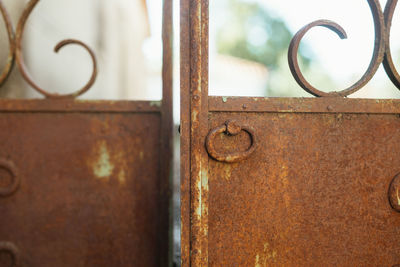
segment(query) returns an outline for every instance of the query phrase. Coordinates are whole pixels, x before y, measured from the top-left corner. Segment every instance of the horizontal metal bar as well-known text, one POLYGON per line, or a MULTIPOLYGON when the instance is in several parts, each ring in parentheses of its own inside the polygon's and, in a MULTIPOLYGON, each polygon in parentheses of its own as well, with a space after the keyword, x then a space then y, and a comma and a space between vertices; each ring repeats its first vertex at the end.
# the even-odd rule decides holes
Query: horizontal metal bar
POLYGON ((161 113, 161 101, 107 101, 103 100, 99 101, 89 100, 75 100, 67 99, 63 100, 35 99, 24 100, 10 99, 0 99, 0 112, 47 112, 68 113, 75 112, 98 113, 106 112, 117 113, 161 113))
POLYGON ((274 98, 252 97, 229 97, 209 96, 209 112, 267 112, 290 113, 349 113, 386 114, 395 114, 400 113, 400 100, 396 99, 362 99, 340 98, 331 97, 321 98, 274 98))

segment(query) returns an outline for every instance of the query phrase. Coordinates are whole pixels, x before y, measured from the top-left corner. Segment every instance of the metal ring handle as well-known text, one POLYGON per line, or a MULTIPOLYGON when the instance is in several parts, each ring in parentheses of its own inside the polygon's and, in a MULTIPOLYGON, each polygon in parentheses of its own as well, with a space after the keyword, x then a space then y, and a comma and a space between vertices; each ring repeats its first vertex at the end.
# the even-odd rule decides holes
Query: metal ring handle
POLYGON ((0 168, 2 168, 6 170, 11 174, 12 180, 11 184, 9 186, 5 187, 0 187, 0 197, 7 197, 11 195, 16 192, 20 184, 20 178, 18 174, 17 169, 13 163, 9 161, 4 159, 0 159, 0 168))
POLYGON ((20 254, 18 249, 13 243, 9 242, 0 242, 0 252, 5 252, 11 255, 12 259, 12 265, 9 267, 19 267, 20 265, 20 254))
POLYGON ((400 174, 397 174, 393 179, 390 184, 388 194, 389 202, 391 206, 396 212, 400 212, 400 174))
POLYGON ((239 126, 236 122, 232 121, 227 121, 225 124, 210 131, 206 138, 206 149, 210 157, 218 161, 222 162, 233 163, 241 161, 247 159, 256 149, 257 145, 257 141, 255 136, 255 132, 253 128, 247 125, 243 126, 239 126), (247 132, 251 138, 251 145, 246 151, 234 152, 228 153, 230 152, 223 153, 219 152, 215 149, 214 142, 215 137, 219 134, 224 133, 234 136, 239 134, 242 130, 243 131, 247 132))

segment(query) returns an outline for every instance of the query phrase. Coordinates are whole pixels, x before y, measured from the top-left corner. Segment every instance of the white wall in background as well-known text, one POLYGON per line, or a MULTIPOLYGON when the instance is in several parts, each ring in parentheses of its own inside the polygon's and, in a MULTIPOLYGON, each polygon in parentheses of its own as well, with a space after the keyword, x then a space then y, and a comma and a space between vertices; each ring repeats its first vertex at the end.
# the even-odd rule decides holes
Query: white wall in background
MULTIPOLYGON (((91 90, 82 97, 93 99, 150 99, 154 97, 146 91, 147 77, 147 71, 145 59, 142 50, 143 41, 149 36, 149 25, 144 0, 41 0, 31 15, 27 23, 23 49, 28 68, 33 78, 42 88, 51 92, 64 93, 69 93, 80 89, 90 77, 92 69, 90 57, 84 49, 75 45, 66 47, 57 54, 53 52, 54 46, 60 41, 68 38, 81 40, 90 46, 94 50, 98 60, 98 80, 91 90)), ((8 82, 6 87, 0 89, 11 97, 41 97, 32 89, 25 90, 17 74, 16 77, 8 82), (15 90, 15 86, 23 89, 15 90)), ((15 24, 21 10, 27 1, 23 0, 5 0, 5 4, 14 18, 15 24)), ((1 31, 0 60, 6 56, 6 35, 1 31)))

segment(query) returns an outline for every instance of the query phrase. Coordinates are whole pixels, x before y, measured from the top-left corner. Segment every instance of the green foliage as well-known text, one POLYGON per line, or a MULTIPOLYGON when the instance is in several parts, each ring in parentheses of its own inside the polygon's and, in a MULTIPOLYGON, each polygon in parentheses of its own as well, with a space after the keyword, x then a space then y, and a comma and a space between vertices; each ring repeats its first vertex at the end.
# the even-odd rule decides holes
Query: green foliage
MULTIPOLYGON (((237 0, 230 0, 226 6, 226 16, 217 33, 217 48, 219 53, 226 54, 260 63, 265 65, 271 70, 279 68, 279 64, 283 55, 286 56, 290 41, 293 36, 286 24, 281 18, 271 16, 270 12, 257 3, 237 0)), ((300 49, 300 58, 304 65, 308 65, 309 59, 303 55, 300 49)))

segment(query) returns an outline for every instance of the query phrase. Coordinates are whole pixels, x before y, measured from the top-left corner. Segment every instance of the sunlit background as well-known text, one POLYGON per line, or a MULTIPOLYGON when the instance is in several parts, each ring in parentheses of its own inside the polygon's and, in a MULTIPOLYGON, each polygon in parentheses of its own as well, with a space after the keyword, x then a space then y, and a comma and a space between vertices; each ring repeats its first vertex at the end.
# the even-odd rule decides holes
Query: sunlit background
MULTIPOLYGON (((299 59, 306 78, 316 87, 324 91, 342 90, 356 82, 366 70, 372 56, 374 40, 374 29, 372 15, 366 0, 333 0, 329 1, 311 0, 292 1, 278 0, 210 0, 210 95, 284 97, 312 97, 298 86, 290 73, 287 61, 287 51, 292 37, 300 28, 317 19, 329 19, 341 25, 347 31, 348 39, 344 40, 325 28, 316 28, 306 35, 300 47, 299 59)), ((79 47, 64 48, 57 56, 52 52, 54 45, 64 38, 80 39, 93 48, 99 60, 99 73, 96 85, 81 98, 88 99, 161 100, 162 44, 161 40, 162 0, 42 0, 28 21, 23 50, 32 76, 42 87, 51 92, 66 93, 79 89, 91 75, 91 64, 89 56, 79 47)), ((375 98, 400 98, 400 91, 393 86, 381 66, 372 81, 364 88, 350 97, 375 98)), ((21 78, 15 69, 8 83, 0 89, 0 96, 12 98, 41 98, 21 78)), ((175 45, 174 90, 174 122, 179 124, 179 1, 174 2, 175 45)), ((400 61, 400 13, 396 10, 391 33, 392 52, 395 63, 400 61)), ((179 175, 174 182, 175 192, 175 255, 179 255, 179 175)), ((26 0, 4 0, 5 5, 9 8, 15 26, 26 0)), ((0 28, 0 65, 6 62, 8 44, 4 27, 0 28)), ((175 161, 175 173, 179 173, 179 161, 175 161)), ((179 159, 179 146, 176 142, 176 158, 179 159)), ((380 1, 383 8, 387 1, 380 1)))

